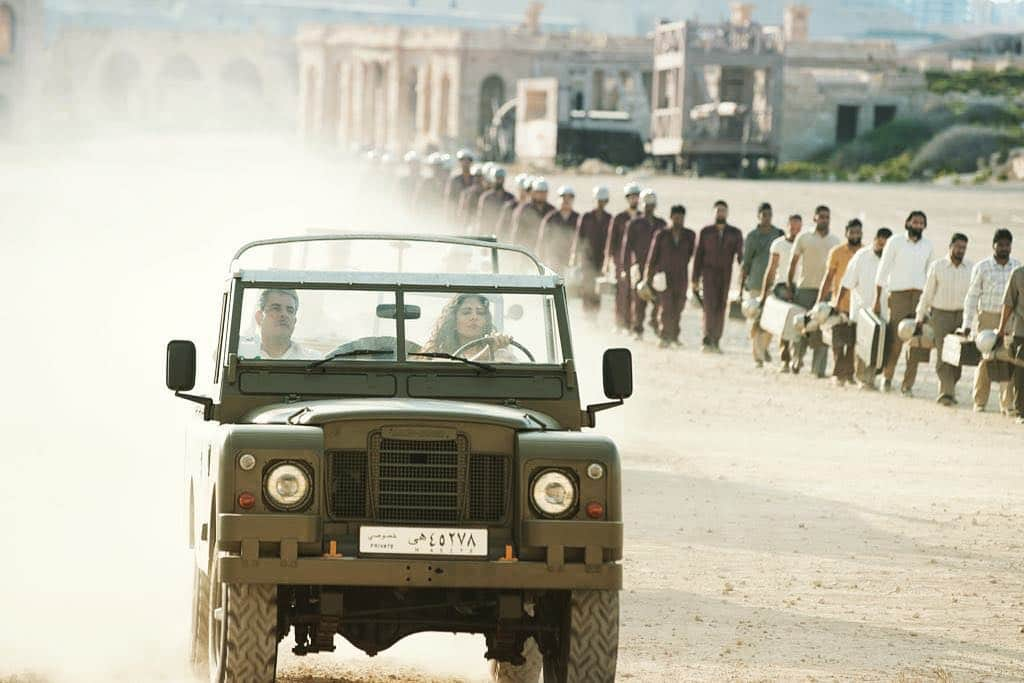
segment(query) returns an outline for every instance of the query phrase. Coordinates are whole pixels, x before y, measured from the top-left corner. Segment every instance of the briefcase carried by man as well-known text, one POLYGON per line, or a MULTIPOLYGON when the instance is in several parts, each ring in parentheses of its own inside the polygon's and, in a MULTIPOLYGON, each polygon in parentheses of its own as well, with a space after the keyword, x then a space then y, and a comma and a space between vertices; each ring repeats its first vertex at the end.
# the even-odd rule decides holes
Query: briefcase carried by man
POLYGON ((766 298, 761 315, 760 324, 761 328, 781 340, 790 341, 796 341, 801 336, 797 329, 796 320, 806 313, 806 309, 796 304, 787 302, 773 295, 766 298))
POLYGON ((741 288, 738 294, 731 298, 728 311, 728 317, 731 319, 745 321, 746 317, 744 314, 742 305, 743 297, 743 289, 741 288))
POLYGON ((981 361, 981 354, 973 340, 963 335, 952 333, 944 337, 942 353, 942 361, 955 367, 978 366, 981 361))
POLYGON ((866 366, 877 370, 884 366, 888 344, 886 323, 872 311, 863 307, 858 314, 856 322, 856 337, 855 352, 857 356, 866 366))

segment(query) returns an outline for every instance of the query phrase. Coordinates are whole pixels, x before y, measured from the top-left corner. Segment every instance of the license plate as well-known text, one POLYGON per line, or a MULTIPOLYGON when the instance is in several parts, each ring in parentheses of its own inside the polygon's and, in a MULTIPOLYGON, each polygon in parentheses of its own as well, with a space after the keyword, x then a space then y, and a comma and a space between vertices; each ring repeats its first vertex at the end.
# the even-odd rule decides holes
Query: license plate
POLYGON ((487 529, 395 527, 361 526, 359 548, 361 553, 382 554, 444 556, 474 556, 487 557, 487 529))

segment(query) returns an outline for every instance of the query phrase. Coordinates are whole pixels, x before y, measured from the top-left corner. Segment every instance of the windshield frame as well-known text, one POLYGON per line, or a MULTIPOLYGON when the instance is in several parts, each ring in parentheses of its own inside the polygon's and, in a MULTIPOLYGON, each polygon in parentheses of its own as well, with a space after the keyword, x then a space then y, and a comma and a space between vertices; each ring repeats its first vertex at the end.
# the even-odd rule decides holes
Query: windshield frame
MULTIPOLYGON (((230 330, 226 340, 225 361, 233 356, 241 363, 257 362, 266 367, 272 363, 309 364, 309 360, 258 360, 237 358, 244 313, 243 298, 247 290, 278 288, 303 290, 356 291, 390 292, 395 296, 396 313, 395 322, 396 348, 395 358, 379 364, 412 363, 420 366, 423 361, 410 359, 406 352, 405 293, 417 293, 526 294, 550 297, 543 300, 546 313, 544 319, 548 358, 556 356, 555 331, 551 329, 552 322, 558 326, 557 338, 561 353, 561 363, 532 363, 515 365, 531 367, 559 367, 573 358, 573 354, 564 287, 558 275, 457 274, 407 273, 263 270, 258 271, 240 271, 232 278, 230 330)), ((319 367, 339 366, 356 363, 363 369, 368 365, 366 360, 340 358, 319 367)), ((462 367, 460 361, 438 361, 444 364, 462 367)))

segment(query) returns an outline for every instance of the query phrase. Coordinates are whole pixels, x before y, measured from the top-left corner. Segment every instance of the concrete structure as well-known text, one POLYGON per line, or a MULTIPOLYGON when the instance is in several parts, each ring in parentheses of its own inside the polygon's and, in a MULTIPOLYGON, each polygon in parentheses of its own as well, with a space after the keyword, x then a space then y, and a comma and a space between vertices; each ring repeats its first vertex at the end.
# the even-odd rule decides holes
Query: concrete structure
POLYGON ((743 159, 801 159, 850 140, 901 115, 909 115, 923 107, 927 97, 925 80, 920 72, 909 68, 891 41, 816 41, 810 39, 810 8, 800 5, 787 7, 782 28, 762 26, 753 21, 751 5, 735 4, 730 22, 712 25, 683 22, 658 26, 655 36, 654 110, 652 120, 651 154, 675 165, 695 165, 706 170, 735 170, 743 159))
MULTIPOLYGON (((781 145, 780 129, 783 99, 783 61, 781 36, 752 21, 750 5, 736 4, 729 23, 713 25, 683 22, 659 25, 655 33, 651 154, 676 165, 695 165, 701 169, 723 166, 735 170, 739 161, 746 158, 778 158, 781 145)), ((795 15, 791 18, 790 30, 803 35, 807 26, 795 15)))
POLYGON ((645 137, 649 120, 646 85, 650 61, 650 42, 643 38, 615 38, 601 34, 546 33, 541 30, 539 8, 537 4, 520 27, 478 30, 444 28, 368 27, 352 25, 308 26, 299 34, 300 124, 306 141, 345 148, 362 145, 393 149, 447 147, 478 143, 486 132, 496 111, 515 96, 516 81, 526 77, 554 77, 567 94, 565 110, 620 110, 636 112, 633 118, 638 134, 645 137))

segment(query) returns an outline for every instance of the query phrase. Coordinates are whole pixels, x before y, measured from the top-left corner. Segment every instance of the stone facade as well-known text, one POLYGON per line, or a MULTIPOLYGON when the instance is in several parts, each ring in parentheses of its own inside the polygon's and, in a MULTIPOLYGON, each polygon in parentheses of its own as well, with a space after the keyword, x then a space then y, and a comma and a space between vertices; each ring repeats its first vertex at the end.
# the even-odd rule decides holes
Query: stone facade
MULTIPOLYGON (((351 25, 306 27, 299 35, 300 127, 307 142, 346 148, 359 145, 396 150, 438 148, 477 144, 498 108, 515 97, 518 79, 534 77, 554 77, 567 89, 567 109, 598 109, 644 106, 649 99, 644 86, 649 68, 650 42, 643 38, 614 38, 601 34, 543 33, 528 22, 522 28, 477 30, 439 28, 371 27, 351 25)), ((641 133, 645 136, 650 115, 644 109, 634 118, 641 133)))

